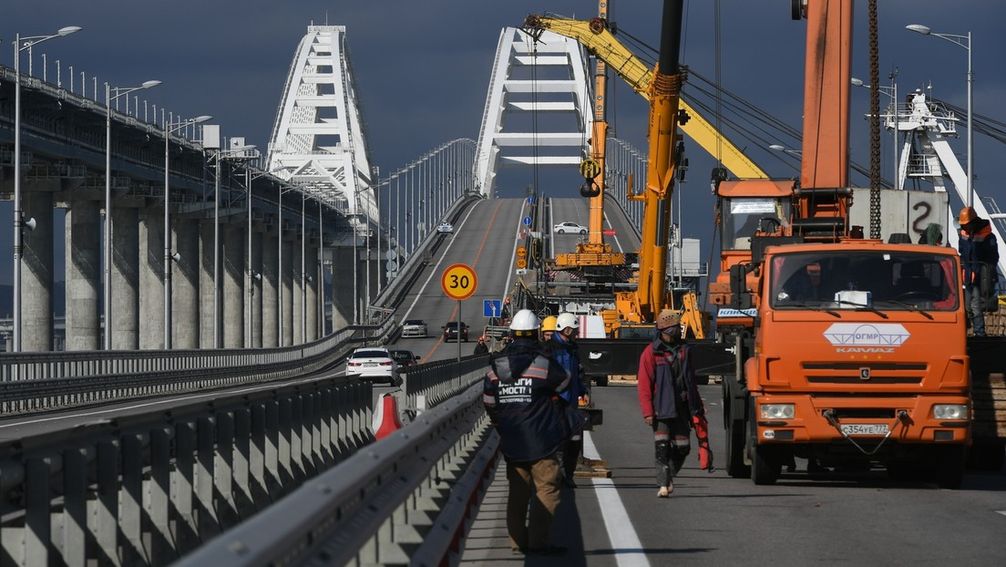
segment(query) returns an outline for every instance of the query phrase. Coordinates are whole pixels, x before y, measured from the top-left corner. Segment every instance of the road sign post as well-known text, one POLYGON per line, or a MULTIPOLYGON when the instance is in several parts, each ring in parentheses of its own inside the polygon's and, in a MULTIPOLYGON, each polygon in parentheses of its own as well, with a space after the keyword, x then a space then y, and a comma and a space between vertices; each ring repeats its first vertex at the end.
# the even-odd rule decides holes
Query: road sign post
POLYGON ((441 282, 442 289, 447 297, 457 300, 458 304, 458 312, 456 326, 458 350, 456 359, 460 362, 461 354, 461 336, 462 332, 461 309, 461 302, 471 297, 476 291, 478 282, 475 270, 466 264, 458 263, 446 268, 442 275, 441 282))

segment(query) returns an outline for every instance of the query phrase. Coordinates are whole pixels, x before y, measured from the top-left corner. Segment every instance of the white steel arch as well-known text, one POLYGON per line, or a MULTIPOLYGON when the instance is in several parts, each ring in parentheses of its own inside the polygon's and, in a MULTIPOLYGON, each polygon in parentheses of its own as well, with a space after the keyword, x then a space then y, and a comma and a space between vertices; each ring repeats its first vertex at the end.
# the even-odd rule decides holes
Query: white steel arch
POLYGON ((531 165, 576 165, 589 154, 588 143, 593 121, 591 86, 586 73, 586 52, 575 40, 544 31, 537 42, 518 28, 508 27, 501 31, 492 71, 477 148, 474 174, 478 189, 483 195, 494 196, 496 169, 501 158, 507 162, 531 165), (531 131, 526 127, 513 126, 533 122, 527 118, 536 112, 544 114, 575 113, 575 130, 559 131, 552 127, 547 131, 531 131), (515 69, 540 68, 543 79, 535 78, 537 69, 532 70, 531 78, 516 78, 515 69), (536 147, 535 155, 512 153, 507 150, 536 147), (534 100, 539 96, 548 100, 534 100))
MULTIPOLYGON (((956 124, 959 118, 942 104, 928 99, 924 92, 917 90, 911 97, 907 107, 899 108, 896 116, 888 116, 884 126, 906 133, 898 169, 896 188, 904 188, 908 178, 928 181, 936 192, 947 192, 946 177, 949 177, 962 203, 967 203, 967 175, 949 144, 948 137, 957 137, 956 124)), ((991 226, 996 236, 999 253, 998 271, 1006 276, 1006 244, 995 218, 990 216, 984 200, 975 187, 973 206, 979 217, 992 220, 991 226)), ((948 241, 953 247, 957 247, 959 236, 956 230, 948 230, 948 241)), ((956 218, 953 207, 949 207, 947 228, 955 226, 956 218)))
POLYGON ((346 26, 310 25, 299 44, 291 65, 269 147, 268 170, 278 177, 290 181, 320 200, 351 214, 362 214, 372 221, 377 219, 377 206, 371 179, 371 170, 345 40, 346 26))

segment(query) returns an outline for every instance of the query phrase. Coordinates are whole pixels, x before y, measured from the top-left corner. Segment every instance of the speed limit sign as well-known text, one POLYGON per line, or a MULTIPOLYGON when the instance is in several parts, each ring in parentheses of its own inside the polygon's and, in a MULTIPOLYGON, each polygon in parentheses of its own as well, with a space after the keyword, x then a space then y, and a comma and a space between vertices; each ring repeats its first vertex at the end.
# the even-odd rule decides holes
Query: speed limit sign
POLYGON ((458 263, 450 266, 443 272, 441 280, 442 289, 449 298, 457 300, 465 300, 474 294, 477 288, 478 281, 476 273, 473 268, 465 264, 458 263))

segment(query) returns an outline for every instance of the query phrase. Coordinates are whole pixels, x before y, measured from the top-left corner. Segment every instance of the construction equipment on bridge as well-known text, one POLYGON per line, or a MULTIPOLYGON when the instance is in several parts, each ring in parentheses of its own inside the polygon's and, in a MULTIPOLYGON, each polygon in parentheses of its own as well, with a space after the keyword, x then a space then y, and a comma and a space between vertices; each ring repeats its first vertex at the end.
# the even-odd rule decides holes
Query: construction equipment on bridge
MULTIPOLYGON (((943 487, 959 487, 972 434, 969 364, 958 255, 950 248, 911 243, 909 218, 892 227, 879 204, 899 199, 907 207, 908 192, 883 191, 876 185, 857 201, 869 207, 860 217, 869 222, 872 235, 890 234, 888 241, 864 238, 862 226, 853 226, 855 190, 849 184, 849 98, 853 0, 794 0, 794 18, 807 18, 802 169, 799 181, 749 180, 720 182, 716 190, 723 234, 720 276, 710 286, 710 300, 719 306, 718 331, 736 359, 733 373, 724 377, 724 415, 728 472, 734 477, 750 475, 755 484, 775 483, 783 463, 796 456, 808 458, 812 465, 864 467, 879 461, 896 477, 921 469, 932 473, 943 487)), ((947 207, 945 194, 909 192, 937 212, 947 207)), ((876 19, 876 1, 870 0, 871 21, 876 19)), ((871 48, 871 64, 876 65, 877 51, 871 48)))

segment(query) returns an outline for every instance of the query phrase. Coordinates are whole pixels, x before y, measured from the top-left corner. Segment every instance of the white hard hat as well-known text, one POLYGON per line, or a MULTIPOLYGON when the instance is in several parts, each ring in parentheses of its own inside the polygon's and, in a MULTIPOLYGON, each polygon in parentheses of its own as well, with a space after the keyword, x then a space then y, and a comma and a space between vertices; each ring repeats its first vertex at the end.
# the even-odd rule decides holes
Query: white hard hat
POLYGON ((577 317, 570 313, 562 313, 557 317, 556 328, 556 332, 561 332, 567 328, 578 329, 579 326, 577 317))
POLYGON ((515 314, 510 324, 509 329, 513 331, 533 331, 539 329, 540 324, 536 315, 530 310, 526 309, 522 309, 515 314))

